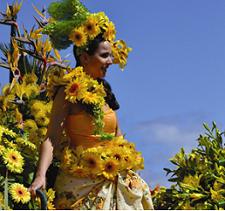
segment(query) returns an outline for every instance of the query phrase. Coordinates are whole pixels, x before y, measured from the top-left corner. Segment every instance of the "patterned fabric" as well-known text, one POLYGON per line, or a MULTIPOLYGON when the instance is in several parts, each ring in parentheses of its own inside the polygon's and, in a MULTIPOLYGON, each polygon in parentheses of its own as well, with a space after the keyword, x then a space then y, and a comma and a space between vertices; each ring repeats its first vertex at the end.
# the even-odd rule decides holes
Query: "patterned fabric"
POLYGON ((153 206, 149 189, 148 185, 145 182, 138 174, 130 170, 126 172, 125 171, 118 174, 114 181, 112 181, 102 178, 93 179, 89 178, 77 178, 67 174, 61 170, 56 179, 55 189, 57 194, 56 198, 55 203, 57 209, 69 209, 82 210, 93 209, 116 210, 116 209, 123 210, 134 210, 153 209, 153 206))

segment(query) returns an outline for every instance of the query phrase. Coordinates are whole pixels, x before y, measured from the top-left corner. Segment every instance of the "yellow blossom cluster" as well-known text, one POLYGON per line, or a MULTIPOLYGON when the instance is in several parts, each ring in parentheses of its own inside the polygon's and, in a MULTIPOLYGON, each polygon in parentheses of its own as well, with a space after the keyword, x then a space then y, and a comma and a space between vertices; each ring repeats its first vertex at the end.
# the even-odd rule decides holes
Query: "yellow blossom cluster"
POLYGON ((134 144, 129 142, 121 136, 119 137, 115 137, 113 140, 100 142, 97 146, 86 149, 79 145, 76 149, 66 148, 64 149, 62 157, 61 166, 62 169, 71 174, 78 177, 90 177, 94 178, 97 177, 102 176, 110 180, 114 180, 118 173, 118 172, 131 169, 136 170, 144 168, 143 159, 141 153, 136 151, 134 144))
POLYGON ((119 40, 115 41, 112 45, 112 51, 114 58, 114 62, 115 64, 119 64, 120 68, 123 70, 126 65, 127 61, 128 54, 132 49, 128 47, 127 47, 126 43, 122 40, 119 40))
POLYGON ((78 67, 74 69, 71 72, 64 76, 64 79, 69 81, 68 82, 65 88, 66 98, 69 102, 76 103, 74 102, 80 101, 86 104, 89 104, 98 105, 101 107, 104 105, 105 101, 104 102, 104 98, 106 95, 103 85, 98 83, 97 80, 93 79, 84 72, 82 67, 78 67))
POLYGON ((109 21, 109 19, 105 14, 104 12, 98 12, 100 13, 95 13, 89 14, 85 22, 80 26, 73 29, 69 35, 69 39, 74 43, 74 45, 78 47, 78 52, 76 53, 82 52, 82 50, 87 48, 89 41, 93 40, 96 37, 100 34, 102 34, 103 38, 111 43, 113 47, 113 49, 112 53, 114 58, 115 58, 113 62, 115 64, 119 64, 119 65, 122 70, 125 66, 127 62, 128 53, 131 51, 131 48, 128 48, 123 40, 119 40, 115 41, 116 35, 116 31, 114 23, 111 21, 109 21))

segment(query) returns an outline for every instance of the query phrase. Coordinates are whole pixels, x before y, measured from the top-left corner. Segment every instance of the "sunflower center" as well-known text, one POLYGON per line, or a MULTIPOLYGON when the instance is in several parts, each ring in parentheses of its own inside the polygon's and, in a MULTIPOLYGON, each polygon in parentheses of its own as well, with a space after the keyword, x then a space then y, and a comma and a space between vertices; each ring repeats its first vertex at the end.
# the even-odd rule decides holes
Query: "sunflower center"
POLYGON ((19 195, 23 195, 23 191, 19 190, 18 193, 19 195))
POLYGON ((113 170, 113 166, 115 166, 111 163, 108 163, 106 166, 106 171, 110 171, 109 172, 113 170))
POLYGON ((75 93, 79 87, 78 84, 74 84, 70 87, 69 92, 71 93, 75 93))
POLYGON ((93 29, 93 26, 90 24, 87 25, 87 30, 90 31, 94 30, 93 29))
POLYGON ((81 40, 81 35, 80 34, 76 34, 75 37, 76 40, 81 40))
POLYGON ((17 159, 18 158, 14 155, 12 155, 11 157, 15 162, 17 159))
POLYGON ((89 167, 95 167, 96 165, 96 161, 93 159, 89 159, 88 162, 89 167))

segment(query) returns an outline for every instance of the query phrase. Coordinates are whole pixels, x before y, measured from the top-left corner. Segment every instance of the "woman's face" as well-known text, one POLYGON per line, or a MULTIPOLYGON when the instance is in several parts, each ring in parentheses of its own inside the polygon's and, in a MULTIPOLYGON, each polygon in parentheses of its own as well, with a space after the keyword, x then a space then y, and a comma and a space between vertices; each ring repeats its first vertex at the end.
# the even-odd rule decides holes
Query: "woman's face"
POLYGON ((107 70, 108 67, 113 63, 111 47, 110 43, 107 41, 103 41, 101 42, 100 42, 98 47, 95 52, 94 55, 90 55, 86 54, 84 61, 84 71, 90 75, 93 79, 101 78, 105 77, 107 70))

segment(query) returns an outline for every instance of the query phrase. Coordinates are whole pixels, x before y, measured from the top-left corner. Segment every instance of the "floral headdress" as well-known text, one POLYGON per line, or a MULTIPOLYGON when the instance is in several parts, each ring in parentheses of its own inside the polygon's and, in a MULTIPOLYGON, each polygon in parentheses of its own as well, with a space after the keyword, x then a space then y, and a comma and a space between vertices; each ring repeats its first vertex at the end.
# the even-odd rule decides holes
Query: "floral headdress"
POLYGON ((123 40, 115 40, 116 34, 116 30, 114 25, 105 14, 104 12, 94 13, 90 13, 80 1, 81 0, 63 0, 59 2, 54 2, 49 5, 48 11, 51 16, 48 24, 44 28, 42 32, 49 35, 51 40, 54 47, 58 49, 64 49, 68 47, 73 43, 77 48, 77 54, 79 54, 88 48, 88 43, 92 40, 96 38, 100 34, 102 34, 103 38, 111 43, 112 48, 112 52, 114 59, 113 64, 118 64, 122 70, 126 66, 128 54, 131 50, 126 44, 123 40))

